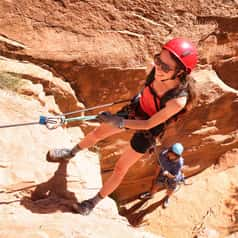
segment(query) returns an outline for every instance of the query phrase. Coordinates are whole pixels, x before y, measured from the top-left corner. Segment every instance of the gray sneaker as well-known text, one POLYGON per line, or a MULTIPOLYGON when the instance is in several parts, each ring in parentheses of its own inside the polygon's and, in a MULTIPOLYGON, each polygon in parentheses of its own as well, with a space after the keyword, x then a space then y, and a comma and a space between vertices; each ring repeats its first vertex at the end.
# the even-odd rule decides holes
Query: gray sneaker
POLYGON ((167 195, 164 199, 163 203, 163 207, 164 209, 168 207, 169 205, 169 198, 167 195))
POLYGON ((139 199, 142 200, 151 199, 153 197, 151 193, 150 192, 146 192, 144 193, 143 193, 139 195, 139 199))
POLYGON ((73 156, 74 158, 74 154, 72 153, 72 149, 63 148, 61 149, 53 149, 48 151, 47 153, 46 160, 49 162, 62 162, 66 160, 66 161, 72 158, 73 156))
POLYGON ((85 216, 89 215, 93 210, 94 208, 103 198, 100 194, 100 192, 93 197, 89 199, 83 201, 79 203, 78 202, 73 204, 72 207, 73 212, 78 213, 85 216))
POLYGON ((86 200, 80 203, 75 203, 72 205, 72 209, 74 213, 77 213, 82 215, 85 216, 89 215, 92 211, 95 206, 91 200, 91 199, 87 200, 86 200))

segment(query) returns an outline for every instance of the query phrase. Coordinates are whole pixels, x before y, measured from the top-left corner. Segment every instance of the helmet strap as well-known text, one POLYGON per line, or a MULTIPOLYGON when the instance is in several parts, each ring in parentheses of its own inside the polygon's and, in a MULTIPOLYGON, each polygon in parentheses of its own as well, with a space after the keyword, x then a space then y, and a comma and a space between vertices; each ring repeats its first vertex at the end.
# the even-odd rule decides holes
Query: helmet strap
POLYGON ((171 78, 163 80, 161 80, 162 82, 170 80, 175 80, 177 78, 181 79, 180 78, 180 77, 183 78, 184 71, 180 71, 182 70, 177 68, 175 72, 171 78))

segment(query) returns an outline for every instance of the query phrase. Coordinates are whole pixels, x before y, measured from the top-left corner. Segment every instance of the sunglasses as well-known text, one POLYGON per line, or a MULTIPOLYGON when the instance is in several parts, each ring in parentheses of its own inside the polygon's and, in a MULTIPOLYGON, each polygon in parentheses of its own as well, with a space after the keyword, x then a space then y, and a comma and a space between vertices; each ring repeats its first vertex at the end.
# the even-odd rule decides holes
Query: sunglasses
POLYGON ((154 57, 154 61, 155 65, 159 66, 162 70, 163 72, 167 73, 171 71, 172 71, 176 70, 172 68, 167 64, 162 61, 160 57, 160 54, 156 54, 154 57))

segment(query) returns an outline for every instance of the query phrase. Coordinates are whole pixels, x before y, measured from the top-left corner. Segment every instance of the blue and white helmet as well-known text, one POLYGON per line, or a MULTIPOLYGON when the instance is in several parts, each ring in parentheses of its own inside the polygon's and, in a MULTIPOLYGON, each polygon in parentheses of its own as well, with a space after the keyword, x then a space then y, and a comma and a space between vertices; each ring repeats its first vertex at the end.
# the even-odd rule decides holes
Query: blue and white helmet
POLYGON ((179 156, 181 156, 184 150, 184 148, 182 144, 180 143, 176 143, 172 145, 171 150, 172 152, 179 156))

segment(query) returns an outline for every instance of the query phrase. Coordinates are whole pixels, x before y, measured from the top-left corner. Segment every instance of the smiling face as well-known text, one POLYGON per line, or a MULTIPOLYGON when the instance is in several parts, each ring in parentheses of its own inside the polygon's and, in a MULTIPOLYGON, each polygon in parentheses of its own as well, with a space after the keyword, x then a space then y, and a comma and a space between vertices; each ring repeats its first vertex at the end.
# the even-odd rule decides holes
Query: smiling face
POLYGON ((163 48, 161 52, 162 53, 155 55, 154 59, 155 67, 155 80, 157 80, 161 81, 171 79, 174 75, 176 71, 177 67, 177 63, 176 62, 171 56, 171 55, 168 50, 164 49, 163 48))

